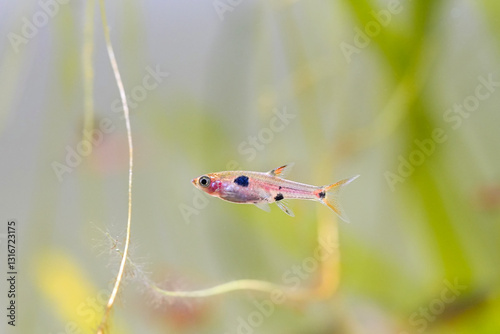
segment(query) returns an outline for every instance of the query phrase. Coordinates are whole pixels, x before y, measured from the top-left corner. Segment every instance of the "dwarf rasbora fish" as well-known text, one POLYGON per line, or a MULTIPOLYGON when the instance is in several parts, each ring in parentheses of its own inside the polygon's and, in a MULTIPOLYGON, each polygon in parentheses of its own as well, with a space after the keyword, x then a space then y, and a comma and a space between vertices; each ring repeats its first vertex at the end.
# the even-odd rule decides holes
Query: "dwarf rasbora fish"
POLYGON ((218 197, 224 200, 236 203, 245 204, 254 204, 258 207, 266 211, 270 211, 269 204, 275 202, 279 208, 289 215, 294 216, 293 212, 284 204, 284 200, 293 199, 313 200, 321 202, 329 207, 344 221, 348 220, 339 203, 339 194, 343 186, 348 184, 357 178, 359 175, 339 181, 333 184, 325 186, 317 186, 305 184, 287 180, 283 178, 292 165, 288 164, 267 172, 237 171, 227 171, 205 174, 191 181, 196 187, 212 196, 218 197))

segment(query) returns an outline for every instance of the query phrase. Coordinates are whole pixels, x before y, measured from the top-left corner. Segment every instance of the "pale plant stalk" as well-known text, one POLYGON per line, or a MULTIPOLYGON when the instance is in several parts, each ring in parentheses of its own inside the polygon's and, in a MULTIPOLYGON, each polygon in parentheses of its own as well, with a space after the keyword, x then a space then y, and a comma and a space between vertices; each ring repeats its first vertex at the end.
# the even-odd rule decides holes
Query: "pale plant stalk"
POLYGON ((287 288, 270 282, 258 280, 243 279, 241 280, 236 280, 214 286, 210 288, 190 291, 177 291, 165 290, 153 284, 151 287, 154 291, 166 297, 175 297, 194 298, 209 297, 240 290, 249 290, 270 293, 275 290, 279 290, 283 291, 287 288))
MULTIPOLYGON (((340 282, 340 256, 338 232, 338 225, 339 219, 335 216, 331 216, 331 213, 319 207, 318 210, 318 245, 321 239, 326 237, 331 240, 335 248, 328 258, 320 262, 320 268, 319 266, 320 273, 319 277, 321 281, 316 288, 311 291, 310 299, 326 299, 333 295, 337 289, 340 282)), ((322 252, 325 250, 320 247, 320 251, 322 252)))
POLYGON ((308 288, 292 289, 289 287, 266 281, 246 279, 232 281, 204 289, 188 291, 174 290, 166 290, 161 288, 154 284, 149 286, 157 293, 165 297, 176 298, 205 298, 237 291, 253 291, 262 292, 270 294, 274 292, 278 291, 284 294, 289 298, 293 300, 302 300, 325 299, 331 296, 337 286, 338 279, 331 282, 327 279, 332 277, 332 273, 327 270, 321 270, 320 275, 320 283, 317 287, 308 288))
POLYGON ((129 167, 128 190, 128 211, 127 226, 124 249, 119 269, 114 286, 105 309, 104 315, 98 328, 97 333, 104 333, 106 328, 110 312, 114 304, 123 279, 129 250, 131 231, 132 196, 133 157, 133 146, 131 129, 129 113, 129 109, 126 96, 125 91, 116 60, 110 38, 109 29, 106 18, 104 0, 100 0, 99 2, 105 40, 107 51, 121 98, 122 103, 127 134, 129 154, 129 167))

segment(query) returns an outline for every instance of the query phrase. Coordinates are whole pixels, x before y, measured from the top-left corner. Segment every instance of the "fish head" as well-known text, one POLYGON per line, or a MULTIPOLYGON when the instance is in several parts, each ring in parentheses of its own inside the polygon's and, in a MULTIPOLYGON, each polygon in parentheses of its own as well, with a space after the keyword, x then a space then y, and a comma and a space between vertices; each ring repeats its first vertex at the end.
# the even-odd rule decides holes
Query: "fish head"
POLYGON ((211 195, 215 195, 220 188, 222 183, 220 177, 215 173, 211 173, 213 174, 205 174, 198 177, 192 180, 191 181, 195 187, 211 195))

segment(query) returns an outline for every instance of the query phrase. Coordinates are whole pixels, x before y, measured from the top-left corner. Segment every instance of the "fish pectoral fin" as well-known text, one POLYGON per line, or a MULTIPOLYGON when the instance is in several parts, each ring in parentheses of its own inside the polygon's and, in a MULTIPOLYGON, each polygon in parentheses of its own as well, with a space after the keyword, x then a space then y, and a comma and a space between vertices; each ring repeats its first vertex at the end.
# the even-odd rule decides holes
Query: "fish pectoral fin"
POLYGON ((285 177, 292 168, 294 164, 295 163, 289 163, 289 164, 281 166, 281 167, 274 169, 268 172, 271 176, 276 176, 285 177))
POLYGON ((257 202, 255 203, 254 204, 254 205, 263 210, 267 212, 270 212, 271 210, 269 204, 266 202, 257 202))
POLYGON ((276 201, 277 206, 282 210, 288 215, 292 217, 294 217, 294 215, 293 211, 286 206, 282 201, 276 201))

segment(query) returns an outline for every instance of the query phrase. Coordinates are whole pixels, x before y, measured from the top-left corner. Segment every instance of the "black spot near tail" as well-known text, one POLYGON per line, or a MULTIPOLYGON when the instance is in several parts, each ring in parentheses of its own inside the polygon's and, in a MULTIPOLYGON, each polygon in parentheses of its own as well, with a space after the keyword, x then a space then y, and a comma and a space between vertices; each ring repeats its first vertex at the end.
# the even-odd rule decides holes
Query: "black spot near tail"
POLYGON ((284 199, 284 198, 283 194, 279 193, 274 197, 275 201, 279 201, 284 199))
POLYGON ((234 182, 239 185, 243 187, 248 187, 249 184, 249 180, 247 176, 243 175, 236 177, 234 181, 234 182))
POLYGON ((324 191, 322 191, 318 193, 318 197, 321 199, 324 199, 326 195, 324 191))

